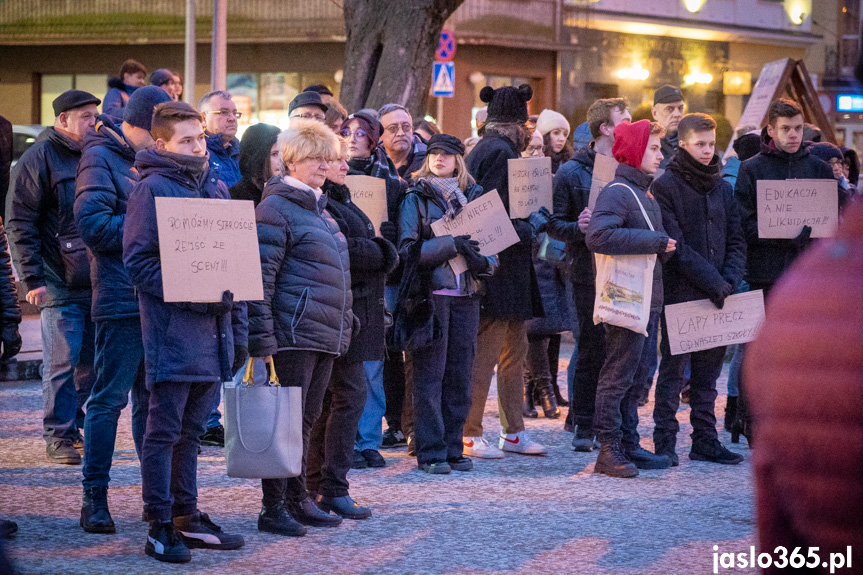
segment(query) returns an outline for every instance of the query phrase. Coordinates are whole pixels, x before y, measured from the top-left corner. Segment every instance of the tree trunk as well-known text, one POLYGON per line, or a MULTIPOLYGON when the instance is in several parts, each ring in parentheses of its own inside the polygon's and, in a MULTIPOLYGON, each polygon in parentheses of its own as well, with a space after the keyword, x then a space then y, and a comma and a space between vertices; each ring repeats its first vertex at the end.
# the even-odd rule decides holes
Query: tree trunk
POLYGON ((432 67, 440 33, 447 19, 465 0, 344 0, 344 12, 347 36, 344 73, 340 96, 341 103, 351 112, 367 107, 376 109, 387 103, 403 104, 414 116, 423 114, 430 89, 432 67))

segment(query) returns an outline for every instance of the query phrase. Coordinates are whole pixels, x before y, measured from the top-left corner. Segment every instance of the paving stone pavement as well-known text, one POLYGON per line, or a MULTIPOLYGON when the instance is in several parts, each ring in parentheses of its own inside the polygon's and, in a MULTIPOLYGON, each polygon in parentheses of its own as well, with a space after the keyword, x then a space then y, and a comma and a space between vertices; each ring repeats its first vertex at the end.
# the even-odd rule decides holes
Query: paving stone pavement
MULTIPOLYGON (((260 487, 256 481, 227 478, 222 450, 206 446, 199 460, 199 506, 227 531, 243 533, 247 544, 239 551, 193 551, 192 562, 184 565, 161 564, 143 554, 147 526, 141 522, 140 472, 131 437, 129 408, 123 411, 108 500, 118 529, 115 535, 85 534, 78 526, 81 501, 80 467, 48 464, 41 435, 41 385, 32 381, 0 384, 0 517, 15 520, 21 528, 6 547, 20 573, 73 574, 131 573, 250 574, 269 572, 348 574, 511 574, 522 573, 591 574, 712 574, 714 545, 722 551, 747 551, 755 542, 751 455, 744 443, 731 446, 727 432, 719 437, 747 460, 737 467, 689 461, 688 405, 678 415, 682 429, 678 444, 680 467, 659 471, 643 471, 637 479, 614 479, 592 474, 595 454, 574 453, 569 447, 572 435, 562 430, 563 420, 527 420, 530 436, 550 447, 547 457, 533 457, 510 454, 503 460, 476 460, 473 472, 431 477, 418 471, 404 449, 383 452, 388 464, 385 469, 352 471, 349 476, 353 498, 373 508, 374 517, 365 521, 346 521, 336 529, 309 528, 309 535, 298 539, 258 533, 255 519, 260 507, 260 487)), ((642 445, 652 449, 652 401, 640 410, 642 445)), ((499 429, 496 398, 493 393, 485 409, 486 438, 492 439, 499 429)), ((718 415, 724 412, 727 363, 719 384, 718 415)), ((570 349, 561 350, 561 388, 565 389, 566 362, 570 349)))

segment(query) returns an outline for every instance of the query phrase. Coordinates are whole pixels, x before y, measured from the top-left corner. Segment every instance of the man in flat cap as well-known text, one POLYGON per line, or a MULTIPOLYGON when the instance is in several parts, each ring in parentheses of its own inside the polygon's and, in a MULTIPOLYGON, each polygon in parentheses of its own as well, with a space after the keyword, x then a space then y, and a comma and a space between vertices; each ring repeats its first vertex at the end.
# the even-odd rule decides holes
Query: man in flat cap
POLYGON ((40 307, 43 350, 44 435, 48 460, 60 464, 80 464, 83 441, 79 430, 83 425, 83 405, 88 398, 95 379, 93 366, 95 331, 91 316, 90 266, 86 247, 77 230, 73 214, 77 170, 81 155, 84 136, 94 126, 100 100, 91 94, 80 90, 67 90, 53 101, 55 121, 23 155, 15 167, 8 216, 9 240, 16 267, 24 284, 27 302, 40 307))
POLYGON ((659 168, 663 170, 677 151, 678 147, 678 126, 683 117, 685 106, 683 95, 679 88, 671 85, 665 85, 654 92, 654 104, 652 108, 652 117, 665 128, 666 134, 661 140, 661 150, 663 157, 659 168))

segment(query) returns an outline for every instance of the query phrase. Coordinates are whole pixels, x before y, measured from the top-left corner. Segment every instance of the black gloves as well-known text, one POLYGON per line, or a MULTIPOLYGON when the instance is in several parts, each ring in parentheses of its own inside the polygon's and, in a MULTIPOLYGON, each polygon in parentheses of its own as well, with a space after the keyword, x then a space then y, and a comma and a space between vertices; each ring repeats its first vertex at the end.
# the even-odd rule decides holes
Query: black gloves
POLYGON ((12 325, 3 328, 0 332, 0 342, 2 342, 3 351, 0 357, 0 361, 7 361, 13 358, 20 350, 22 346, 22 338, 16 325, 12 325))
POLYGON ((238 345, 234 345, 234 360, 231 371, 235 376, 239 370, 244 366, 249 357, 249 351, 246 346, 238 345))
POLYGON ((733 292, 733 288, 730 284, 726 282, 723 287, 720 291, 721 292, 709 300, 719 309, 723 308, 725 299, 733 292))
POLYGON ((812 230, 811 226, 804 226, 801 232, 797 237, 792 239, 792 243, 796 249, 801 250, 805 249, 809 242, 812 230))
POLYGON ((454 236, 454 241, 456 250, 465 257, 469 256, 471 252, 475 253, 479 253, 480 249, 478 240, 471 240, 471 235, 463 235, 461 236, 454 236))
POLYGON ((528 217, 528 222, 530 225, 534 236, 545 231, 551 217, 551 213, 544 206, 535 212, 531 213, 528 217))
POLYGON ((398 238, 398 234, 397 227, 394 222, 385 221, 380 224, 380 236, 397 246, 398 238))
POLYGON ((192 303, 188 304, 188 308, 192 311, 198 313, 217 317, 228 313, 232 310, 233 302, 233 293, 225 289, 223 292, 221 301, 212 303, 192 303))

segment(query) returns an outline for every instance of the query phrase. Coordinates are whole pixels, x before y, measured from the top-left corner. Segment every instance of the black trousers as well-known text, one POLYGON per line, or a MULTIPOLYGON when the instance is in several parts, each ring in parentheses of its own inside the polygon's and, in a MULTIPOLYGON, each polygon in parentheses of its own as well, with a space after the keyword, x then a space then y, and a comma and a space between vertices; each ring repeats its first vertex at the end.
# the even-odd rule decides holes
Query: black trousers
POLYGON ((334 361, 328 389, 324 396, 321 414, 311 431, 307 468, 307 484, 310 491, 331 497, 339 497, 348 495, 349 485, 347 474, 351 467, 354 445, 358 429, 358 424, 364 410, 367 394, 367 377, 362 361, 347 361, 341 357, 334 361))
POLYGON ((302 387, 303 407, 303 455, 302 472, 298 477, 279 479, 262 479, 263 504, 269 506, 281 501, 301 501, 307 496, 306 485, 306 471, 311 431, 321 412, 324 396, 328 387, 335 356, 328 353, 300 350, 284 350, 273 356, 275 371, 282 385, 302 387))
POLYGON ((605 332, 602 324, 595 325, 593 319, 595 289, 594 285, 573 284, 573 294, 579 327, 578 352, 573 383, 573 395, 570 408, 574 414, 574 423, 582 429, 592 429, 594 420, 596 391, 600 372, 606 359, 605 332))

